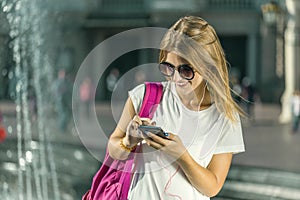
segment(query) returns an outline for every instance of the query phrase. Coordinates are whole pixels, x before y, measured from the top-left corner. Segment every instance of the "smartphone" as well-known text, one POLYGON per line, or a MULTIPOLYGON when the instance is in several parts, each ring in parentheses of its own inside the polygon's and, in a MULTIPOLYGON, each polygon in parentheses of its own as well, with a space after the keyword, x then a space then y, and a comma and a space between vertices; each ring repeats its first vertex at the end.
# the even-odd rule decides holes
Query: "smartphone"
POLYGON ((148 131, 149 132, 150 132, 159 136, 166 139, 170 139, 167 136, 169 135, 165 132, 164 132, 162 128, 157 126, 152 126, 140 125, 139 128, 146 136, 148 131))

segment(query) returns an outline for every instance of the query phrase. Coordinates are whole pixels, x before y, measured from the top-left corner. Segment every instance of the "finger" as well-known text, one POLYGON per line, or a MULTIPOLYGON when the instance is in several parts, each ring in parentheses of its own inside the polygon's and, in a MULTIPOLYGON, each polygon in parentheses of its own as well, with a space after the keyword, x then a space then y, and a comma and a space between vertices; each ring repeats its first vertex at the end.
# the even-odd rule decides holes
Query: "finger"
POLYGON ((141 133, 140 132, 141 138, 145 139, 149 139, 150 138, 146 135, 148 134, 146 134, 142 131, 139 129, 138 129, 141 133))
POLYGON ((143 139, 147 138, 147 136, 139 129, 137 129, 138 136, 143 139))
POLYGON ((128 130, 133 131, 133 130, 137 130, 138 126, 137 122, 133 121, 131 121, 128 127, 128 130))
POLYGON ((137 115, 136 114, 132 120, 133 121, 137 123, 139 125, 143 124, 142 123, 142 122, 141 118, 137 115))
POLYGON ((151 123, 151 119, 149 118, 140 118, 142 122, 142 125, 150 125, 151 123))
POLYGON ((150 146, 156 149, 160 149, 164 146, 160 144, 148 138, 149 139, 145 139, 146 142, 148 146, 150 146))
POLYGON ((133 137, 141 137, 139 133, 137 132, 139 131, 137 122, 133 121, 131 121, 127 128, 126 133, 127 134, 133 137))
POLYGON ((150 132, 147 133, 147 134, 151 139, 157 143, 161 144, 162 146, 166 146, 170 140, 163 138, 157 135, 150 132))

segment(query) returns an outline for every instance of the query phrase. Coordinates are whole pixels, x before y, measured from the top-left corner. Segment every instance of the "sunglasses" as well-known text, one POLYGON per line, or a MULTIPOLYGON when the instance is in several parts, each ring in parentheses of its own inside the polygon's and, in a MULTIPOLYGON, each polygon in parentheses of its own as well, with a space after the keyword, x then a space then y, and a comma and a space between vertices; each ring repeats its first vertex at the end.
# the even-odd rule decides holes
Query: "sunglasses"
POLYGON ((183 78, 187 80, 192 80, 194 78, 195 72, 194 74, 194 69, 192 68, 187 64, 183 64, 176 67, 173 65, 167 62, 161 62, 158 66, 161 73, 165 76, 170 77, 174 75, 176 68, 179 73, 179 75, 183 78))

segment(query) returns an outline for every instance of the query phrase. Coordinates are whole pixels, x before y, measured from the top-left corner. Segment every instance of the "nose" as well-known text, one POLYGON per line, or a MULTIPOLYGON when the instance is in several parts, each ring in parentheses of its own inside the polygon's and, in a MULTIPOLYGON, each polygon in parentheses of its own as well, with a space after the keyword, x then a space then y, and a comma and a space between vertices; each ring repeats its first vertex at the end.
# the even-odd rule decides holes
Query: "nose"
POLYGON ((172 77, 172 81, 176 82, 180 80, 182 80, 182 78, 177 70, 175 70, 174 75, 172 77))

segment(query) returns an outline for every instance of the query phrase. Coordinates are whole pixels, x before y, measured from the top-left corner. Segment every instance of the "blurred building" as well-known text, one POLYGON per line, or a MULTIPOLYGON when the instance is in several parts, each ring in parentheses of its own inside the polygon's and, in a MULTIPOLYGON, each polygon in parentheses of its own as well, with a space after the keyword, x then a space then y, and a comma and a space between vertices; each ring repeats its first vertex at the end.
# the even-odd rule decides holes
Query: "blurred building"
MULTIPOLYGON (((187 15, 198 15, 207 20, 217 31, 231 67, 230 72, 240 80, 244 77, 249 77, 263 102, 279 103, 285 88, 285 72, 281 69, 282 73, 278 73, 278 67, 276 57, 280 54, 284 55, 284 45, 280 46, 277 41, 279 36, 284 41, 283 35, 286 25, 286 20, 283 20, 283 28, 280 36, 279 33, 277 25, 270 25, 262 17, 261 5, 270 2, 266 0, 207 0, 203 1, 195 0, 101 0, 66 0, 62 1, 54 0, 48 7, 50 15, 55 19, 56 31, 56 37, 50 42, 56 44, 56 51, 52 54, 55 66, 63 66, 75 74, 83 61, 90 51, 107 38, 123 31, 134 28, 150 26, 167 28, 176 21, 179 17, 187 15)), ((145 63, 157 61, 157 51, 147 50, 137 50, 121 57, 111 64, 110 68, 120 68, 121 75, 134 66, 145 63)), ((6 88, 9 80, 8 73, 12 63, 9 57, 9 53, 1 54, 1 59, 5 58, 0 66, 1 74, 5 76, 0 79, 0 98, 5 99, 9 98, 7 92, 3 92, 6 88)), ((7 41, 9 40, 7 27, 1 22, 0 31, 0 37, 1 47, 8 46, 7 41)), ((101 100, 106 99, 105 87, 97 87, 97 98, 101 100)), ((285 10, 285 1, 277 1, 280 7, 285 10)), ((127 39, 128 44, 137 42, 135 37, 127 39)), ((295 41, 299 48, 299 32, 295 41)), ((104 78, 98 85, 106 84, 104 78)), ((286 0, 295 2, 300 5, 298 0, 286 0)), ((299 66, 298 60, 293 67, 299 66)), ((113 50, 108 49, 107 55, 113 50)), ((298 15, 296 21, 300 21, 298 15)), ((4 17, 2 12, 1 21, 4 17)), ((293 28, 294 32, 299 29, 293 28)))

